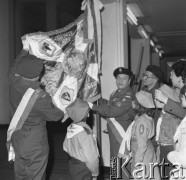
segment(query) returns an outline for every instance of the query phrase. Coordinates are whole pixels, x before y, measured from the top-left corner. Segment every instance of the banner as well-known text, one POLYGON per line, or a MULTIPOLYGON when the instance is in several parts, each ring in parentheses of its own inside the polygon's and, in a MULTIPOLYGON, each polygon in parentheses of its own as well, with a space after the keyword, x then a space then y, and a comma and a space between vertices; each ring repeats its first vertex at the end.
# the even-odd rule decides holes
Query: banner
MULTIPOLYGON (((62 110, 76 99, 76 97, 91 102, 95 101, 100 98, 100 87, 98 75, 101 62, 98 63, 98 53, 97 49, 102 50, 98 46, 101 36, 98 36, 97 30, 96 32, 97 27, 101 27, 100 20, 99 18, 99 24, 96 24, 96 18, 95 14, 100 17, 100 8, 92 8, 93 5, 102 8, 101 3, 97 0, 92 1, 88 0, 85 0, 83 4, 84 13, 72 23, 65 27, 64 28, 48 32, 39 32, 27 34, 22 37, 23 47, 25 49, 30 53, 44 60, 45 70, 44 76, 42 77, 41 82, 45 87, 47 92, 52 96, 55 103, 58 107, 62 110), (92 13, 94 9, 97 12, 92 13), (90 39, 90 31, 92 35, 90 39), (93 22, 90 27, 90 22, 93 22), (91 26, 95 24, 95 26, 91 26)), ((100 60, 100 54, 99 57, 100 60)))

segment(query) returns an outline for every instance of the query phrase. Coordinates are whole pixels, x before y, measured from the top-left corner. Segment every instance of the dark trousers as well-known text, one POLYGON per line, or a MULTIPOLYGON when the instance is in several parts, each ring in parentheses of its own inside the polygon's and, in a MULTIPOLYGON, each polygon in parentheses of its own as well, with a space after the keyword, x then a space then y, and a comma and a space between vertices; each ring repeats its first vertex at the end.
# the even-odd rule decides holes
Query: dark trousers
POLYGON ((70 157, 69 164, 69 170, 71 178, 71 180, 92 180, 92 175, 90 171, 84 162, 81 162, 80 160, 70 157))
POLYGON ((170 173, 172 169, 173 171, 174 167, 172 165, 172 164, 167 158, 168 153, 174 150, 174 149, 173 145, 170 145, 166 146, 160 146, 160 171, 161 179, 169 179, 170 173))
MULTIPOLYGON (((109 126, 107 126, 108 131, 109 135, 110 149, 110 157, 112 162, 113 158, 117 158, 118 156, 119 149, 120 147, 120 143, 119 143, 117 138, 116 137, 113 133, 109 126)), ((117 168, 121 168, 121 174, 122 172, 121 179, 124 180, 129 180, 131 177, 130 170, 131 172, 131 164, 129 163, 127 163, 126 167, 122 168, 121 167, 125 161, 125 160, 122 159, 122 161, 120 160, 118 161, 121 161, 120 165, 121 166, 117 168)))
POLYGON ((24 180, 22 179, 29 180, 44 180, 45 178, 45 173, 47 165, 49 151, 47 133, 46 128, 45 126, 36 128, 37 127, 24 127, 23 125, 22 130, 19 131, 15 131, 12 136, 12 142, 15 152, 14 173, 15 171, 15 180, 24 180))

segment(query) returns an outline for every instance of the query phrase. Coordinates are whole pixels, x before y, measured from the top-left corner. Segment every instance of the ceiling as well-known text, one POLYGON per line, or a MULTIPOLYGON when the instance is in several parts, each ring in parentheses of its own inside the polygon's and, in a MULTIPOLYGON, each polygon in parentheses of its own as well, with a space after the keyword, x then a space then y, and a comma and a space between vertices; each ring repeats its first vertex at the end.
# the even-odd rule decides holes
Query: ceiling
MULTIPOLYGON (((137 17, 138 21, 138 25, 142 25, 146 30, 150 36, 154 43, 159 49, 164 51, 163 56, 186 56, 186 0, 126 0, 127 3, 137 4, 143 15, 143 17, 137 17)), ((57 16, 59 20, 58 24, 63 27, 71 22, 82 13, 80 9, 82 0, 56 0, 57 4, 57 12, 61 12, 57 16)), ((132 38, 141 38, 137 30, 137 26, 133 25, 129 25, 129 33, 132 38)), ((23 2, 27 1, 30 2, 31 0, 16 0, 18 2, 23 2)), ((37 0, 33 0, 31 1, 39 1, 37 0)), ((45 0, 39 0, 41 1, 47 1, 45 0)), ((112 0, 106 0, 109 1, 114 1, 112 0)))
MULTIPOLYGON (((154 41, 155 45, 156 45, 160 46, 159 50, 163 50, 164 52, 163 56, 186 56, 186 0, 127 0, 127 3, 136 3, 143 15, 143 17, 138 17, 138 25, 141 24, 146 30, 149 34, 151 39, 154 41)), ((129 29, 130 33, 131 38, 139 38, 139 34, 138 34, 135 26, 130 25, 129 29)))

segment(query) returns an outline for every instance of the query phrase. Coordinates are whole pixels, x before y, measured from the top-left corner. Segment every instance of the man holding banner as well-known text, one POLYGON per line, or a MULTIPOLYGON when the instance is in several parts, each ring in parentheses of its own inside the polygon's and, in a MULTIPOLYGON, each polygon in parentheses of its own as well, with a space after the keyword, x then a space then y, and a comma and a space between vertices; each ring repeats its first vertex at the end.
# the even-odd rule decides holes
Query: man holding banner
POLYGON ((40 88, 39 77, 44 68, 42 60, 32 55, 28 55, 21 56, 16 66, 15 71, 11 76, 10 81, 10 107, 13 117, 9 126, 7 134, 7 144, 9 152, 9 160, 14 160, 14 164, 15 178, 17 180, 26 179, 41 180, 45 179, 45 172, 47 164, 49 151, 46 126, 46 121, 58 121, 64 117, 64 113, 53 105, 52 100, 48 93, 40 88), (13 149, 13 153, 11 152, 13 149))
POLYGON ((131 89, 130 84, 131 78, 133 74, 131 70, 121 67, 120 67, 116 69, 115 70, 113 74, 116 79, 116 84, 118 88, 118 89, 111 94, 108 104, 104 103, 104 104, 97 105, 90 103, 89 104, 90 108, 94 111, 98 112, 101 116, 108 118, 107 121, 107 127, 109 135, 110 145, 110 156, 111 158, 115 158, 123 156, 124 150, 121 144, 123 144, 122 142, 124 138, 125 134, 125 132, 133 120, 135 115, 135 113, 133 109, 132 108, 132 102, 134 94, 133 93, 131 89))

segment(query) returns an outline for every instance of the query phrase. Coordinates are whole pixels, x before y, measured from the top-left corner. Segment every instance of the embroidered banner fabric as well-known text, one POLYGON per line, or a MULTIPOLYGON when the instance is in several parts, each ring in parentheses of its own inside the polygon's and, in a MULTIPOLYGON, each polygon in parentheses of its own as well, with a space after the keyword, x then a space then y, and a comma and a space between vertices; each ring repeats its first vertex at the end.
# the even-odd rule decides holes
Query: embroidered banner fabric
POLYGON ((100 87, 98 75, 99 69, 97 58, 96 49, 96 42, 97 40, 96 33, 94 33, 93 39, 88 39, 87 9, 83 14, 72 23, 65 27, 64 28, 48 32, 39 32, 23 35, 22 40, 24 49, 28 49, 29 53, 34 55, 44 60, 45 68, 45 72, 43 77, 41 81, 45 86, 47 92, 52 96, 55 103, 60 109, 64 110, 65 107, 75 100, 76 97, 91 102, 95 101, 100 98, 100 87))

